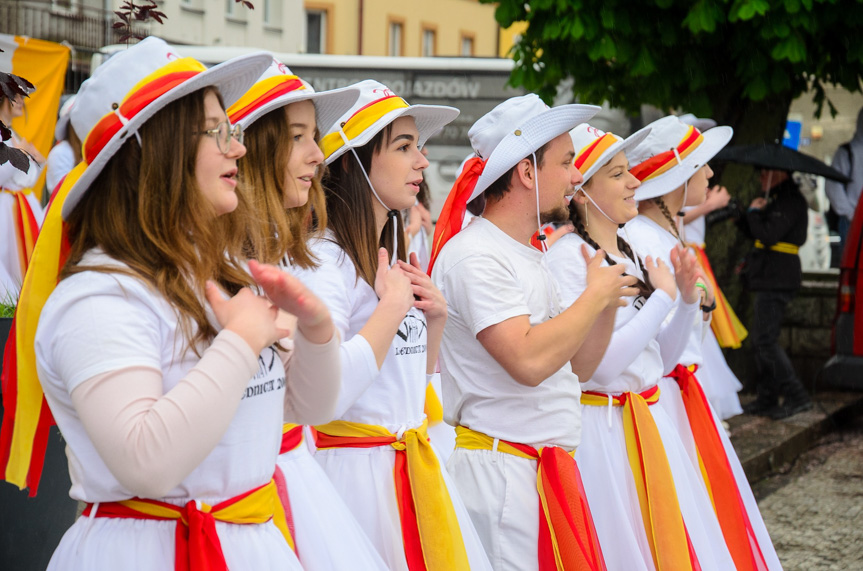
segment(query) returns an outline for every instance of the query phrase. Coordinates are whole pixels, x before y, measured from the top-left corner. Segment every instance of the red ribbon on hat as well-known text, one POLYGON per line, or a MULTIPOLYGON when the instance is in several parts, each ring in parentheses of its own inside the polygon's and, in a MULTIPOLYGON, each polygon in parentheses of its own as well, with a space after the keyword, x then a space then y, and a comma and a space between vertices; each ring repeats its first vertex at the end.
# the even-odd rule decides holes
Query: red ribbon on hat
POLYGON ((467 203, 474 190, 478 180, 487 162, 478 157, 471 157, 465 164, 462 172, 455 182, 447 198, 436 223, 428 269, 428 274, 431 275, 434 264, 443 246, 462 229, 467 203))
POLYGON ((702 134, 695 128, 690 126, 686 134, 681 141, 676 147, 658 154, 631 168, 630 173, 642 182, 656 177, 666 172, 676 165, 676 159, 678 156, 682 160, 699 146, 703 140, 702 134))

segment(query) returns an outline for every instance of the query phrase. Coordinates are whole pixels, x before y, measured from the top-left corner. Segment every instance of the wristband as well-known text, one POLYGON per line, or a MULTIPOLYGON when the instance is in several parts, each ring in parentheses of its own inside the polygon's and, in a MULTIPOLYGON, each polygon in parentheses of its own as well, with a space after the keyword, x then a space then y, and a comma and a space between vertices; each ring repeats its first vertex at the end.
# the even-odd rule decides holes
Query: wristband
POLYGON ((702 311, 706 313, 710 313, 715 310, 717 306, 715 298, 710 306, 705 306, 707 305, 702 305, 700 306, 702 311))
POLYGON ((701 288, 704 292, 706 296, 708 292, 707 285, 702 282, 696 282, 695 285, 696 288, 701 288))

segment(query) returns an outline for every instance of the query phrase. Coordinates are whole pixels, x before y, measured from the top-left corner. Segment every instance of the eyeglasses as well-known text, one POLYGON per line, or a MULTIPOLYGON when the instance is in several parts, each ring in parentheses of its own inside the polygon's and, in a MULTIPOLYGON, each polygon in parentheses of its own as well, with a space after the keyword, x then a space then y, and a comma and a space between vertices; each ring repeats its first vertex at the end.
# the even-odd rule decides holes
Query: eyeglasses
POLYGON ((238 124, 232 126, 229 121, 223 121, 214 128, 202 131, 196 134, 213 136, 216 139, 218 148, 223 154, 227 154, 230 150, 230 144, 232 139, 236 139, 241 144, 243 144, 244 136, 242 125, 238 124))

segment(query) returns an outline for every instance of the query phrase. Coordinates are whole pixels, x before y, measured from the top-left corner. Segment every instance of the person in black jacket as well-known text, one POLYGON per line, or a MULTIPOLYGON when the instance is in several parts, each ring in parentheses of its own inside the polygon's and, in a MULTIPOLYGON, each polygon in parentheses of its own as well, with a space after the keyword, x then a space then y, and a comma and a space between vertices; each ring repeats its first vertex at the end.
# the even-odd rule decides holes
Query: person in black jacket
POLYGON ((757 372, 756 389, 758 398, 744 407, 744 412, 780 419, 812 408, 811 399, 794 370, 789 358, 778 342, 785 311, 800 286, 802 274, 798 250, 807 238, 807 203, 788 171, 762 169, 761 174, 761 185, 767 196, 753 199, 743 221, 755 243, 755 249, 746 257, 745 286, 754 293, 753 322, 750 332, 757 372))

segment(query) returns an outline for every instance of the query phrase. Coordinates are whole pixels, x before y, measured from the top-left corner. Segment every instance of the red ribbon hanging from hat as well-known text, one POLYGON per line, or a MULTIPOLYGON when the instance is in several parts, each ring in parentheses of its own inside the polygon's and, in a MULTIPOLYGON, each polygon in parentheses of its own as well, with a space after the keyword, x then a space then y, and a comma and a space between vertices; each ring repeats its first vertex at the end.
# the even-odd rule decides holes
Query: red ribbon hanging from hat
POLYGON ((461 173, 455 182, 447 198, 436 223, 428 269, 428 274, 431 275, 434 264, 443 246, 462 229, 467 203, 474 190, 478 180, 484 169, 486 162, 478 157, 473 157, 467 160, 461 173))

